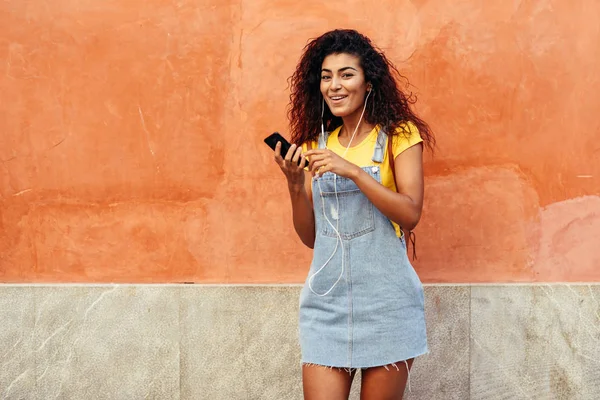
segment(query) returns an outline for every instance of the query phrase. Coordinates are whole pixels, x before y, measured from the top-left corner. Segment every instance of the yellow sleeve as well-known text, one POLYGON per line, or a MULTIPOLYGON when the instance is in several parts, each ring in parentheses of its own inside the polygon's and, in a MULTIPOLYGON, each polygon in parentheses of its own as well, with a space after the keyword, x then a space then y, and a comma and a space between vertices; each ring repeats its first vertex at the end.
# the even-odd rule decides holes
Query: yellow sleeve
POLYGON ((394 158, 395 158, 404 151, 409 148, 419 143, 423 142, 417 127, 412 122, 408 122, 400 126, 397 130, 397 135, 394 135, 392 141, 394 158))
MULTIPOLYGON (((311 149, 315 149, 318 148, 318 145, 316 141, 311 141, 313 142, 306 142, 302 144, 302 153, 305 153, 311 149)), ((308 167, 305 167, 304 170, 308 171, 308 167)))
POLYGON ((302 149, 303 153, 308 151, 312 149, 317 149, 318 147, 318 142, 316 141, 309 141, 311 142, 306 142, 302 144, 302 149))

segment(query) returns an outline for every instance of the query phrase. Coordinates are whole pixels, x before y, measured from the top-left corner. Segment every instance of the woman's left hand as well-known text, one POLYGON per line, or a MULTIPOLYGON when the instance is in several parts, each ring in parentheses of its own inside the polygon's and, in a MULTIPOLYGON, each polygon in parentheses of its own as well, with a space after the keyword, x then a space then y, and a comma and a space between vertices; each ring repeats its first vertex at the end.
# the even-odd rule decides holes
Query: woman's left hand
POLYGON ((356 165, 344 159, 335 153, 328 149, 313 149, 304 154, 310 161, 309 165, 309 169, 313 174, 313 176, 317 176, 322 175, 326 172, 331 172, 343 177, 352 179, 357 175, 359 167, 356 165))

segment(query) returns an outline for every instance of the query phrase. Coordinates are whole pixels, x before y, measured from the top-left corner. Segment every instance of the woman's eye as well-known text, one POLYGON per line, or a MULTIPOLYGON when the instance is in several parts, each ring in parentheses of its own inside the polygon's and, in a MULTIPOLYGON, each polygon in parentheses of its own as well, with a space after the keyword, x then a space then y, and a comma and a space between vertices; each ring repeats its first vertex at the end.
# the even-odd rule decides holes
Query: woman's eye
POLYGON ((328 76, 322 76, 321 80, 322 79, 323 80, 327 80, 331 78, 328 76))
POLYGON ((353 77, 353 74, 343 74, 342 77, 345 78, 349 78, 353 77))

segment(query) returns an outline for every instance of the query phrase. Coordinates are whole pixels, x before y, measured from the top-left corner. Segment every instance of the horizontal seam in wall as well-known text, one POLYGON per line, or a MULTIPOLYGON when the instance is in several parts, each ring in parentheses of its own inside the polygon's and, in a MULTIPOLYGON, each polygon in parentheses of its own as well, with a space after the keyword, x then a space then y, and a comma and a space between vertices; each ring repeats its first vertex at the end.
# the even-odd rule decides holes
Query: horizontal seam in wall
MULTIPOLYGON (((178 287, 182 288, 205 287, 237 287, 242 288, 246 287, 283 288, 287 288, 294 287, 301 288, 304 284, 218 284, 188 283, 6 283, 4 284, 0 283, 0 287, 113 287, 117 286, 128 287, 178 287)), ((600 285, 600 282, 539 282, 527 283, 521 282, 519 283, 427 283, 422 285, 425 287, 515 287, 524 286, 528 287, 547 286, 581 286, 600 285)))

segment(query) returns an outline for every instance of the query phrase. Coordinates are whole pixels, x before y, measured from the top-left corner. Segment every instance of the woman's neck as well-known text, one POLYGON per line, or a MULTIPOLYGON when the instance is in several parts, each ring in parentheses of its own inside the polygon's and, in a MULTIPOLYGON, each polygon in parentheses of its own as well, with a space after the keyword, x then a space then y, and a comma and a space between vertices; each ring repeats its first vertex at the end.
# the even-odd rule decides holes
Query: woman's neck
POLYGON ((369 123, 363 119, 358 127, 357 126, 360 118, 360 114, 356 117, 347 116, 343 118, 343 125, 338 136, 346 138, 351 138, 355 131, 357 136, 360 136, 362 133, 369 132, 374 128, 374 125, 369 123))

